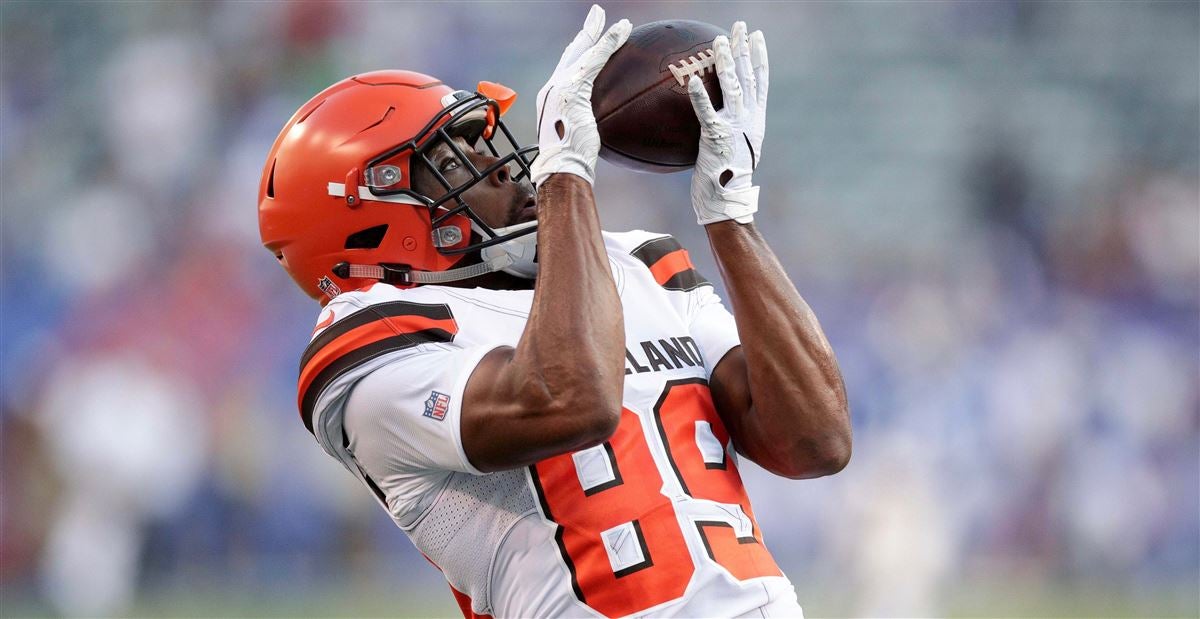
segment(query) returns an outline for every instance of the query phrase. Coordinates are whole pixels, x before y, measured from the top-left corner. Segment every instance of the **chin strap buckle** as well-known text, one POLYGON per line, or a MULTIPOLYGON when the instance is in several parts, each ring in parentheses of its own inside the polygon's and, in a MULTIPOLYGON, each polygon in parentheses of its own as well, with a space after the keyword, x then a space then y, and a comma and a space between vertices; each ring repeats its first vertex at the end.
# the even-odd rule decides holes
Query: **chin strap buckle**
POLYGON ((408 267, 403 267, 379 265, 364 265, 341 262, 333 267, 332 272, 341 279, 372 279, 393 285, 410 285, 414 283, 411 277, 413 271, 408 267))

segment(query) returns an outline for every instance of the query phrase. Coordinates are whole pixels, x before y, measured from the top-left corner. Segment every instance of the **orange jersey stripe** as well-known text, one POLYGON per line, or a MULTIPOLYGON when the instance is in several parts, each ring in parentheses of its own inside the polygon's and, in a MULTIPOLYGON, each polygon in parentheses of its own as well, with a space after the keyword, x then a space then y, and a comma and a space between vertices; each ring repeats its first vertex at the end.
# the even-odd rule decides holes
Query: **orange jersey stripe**
POLYGON ((457 326, 453 318, 435 319, 414 315, 405 315, 385 318, 366 324, 349 331, 333 340, 314 355, 301 371, 299 383, 299 397, 301 401, 315 377, 330 364, 337 359, 359 348, 389 337, 431 329, 442 329, 451 334, 457 333, 457 326))
POLYGON ((665 255, 648 268, 658 284, 663 285, 676 275, 681 272, 694 268, 687 251, 684 249, 679 249, 665 255))

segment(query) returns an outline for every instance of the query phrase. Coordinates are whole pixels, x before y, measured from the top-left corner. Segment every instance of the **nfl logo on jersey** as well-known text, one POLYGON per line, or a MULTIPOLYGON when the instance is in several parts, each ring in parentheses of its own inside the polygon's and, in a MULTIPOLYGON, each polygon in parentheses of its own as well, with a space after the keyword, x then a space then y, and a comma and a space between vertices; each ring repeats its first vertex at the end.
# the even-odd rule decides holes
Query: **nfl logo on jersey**
POLYGON ((430 396, 425 402, 425 407, 424 416, 440 421, 443 420, 448 410, 450 398, 448 395, 436 391, 432 391, 430 396))

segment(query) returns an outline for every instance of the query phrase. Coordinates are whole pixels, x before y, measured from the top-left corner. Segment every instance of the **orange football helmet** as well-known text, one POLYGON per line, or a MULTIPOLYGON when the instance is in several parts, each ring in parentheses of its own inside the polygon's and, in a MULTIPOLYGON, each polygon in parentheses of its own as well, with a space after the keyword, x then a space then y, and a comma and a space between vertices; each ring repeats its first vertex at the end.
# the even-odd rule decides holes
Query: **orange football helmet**
POLYGON ((345 290, 357 289, 379 280, 401 286, 452 281, 499 269, 501 265, 465 259, 476 252, 533 232, 536 226, 494 230, 473 213, 460 194, 502 166, 516 165, 515 181, 527 176, 537 148, 520 146, 500 119, 517 95, 501 85, 481 81, 476 93, 452 89, 434 78, 409 71, 379 71, 350 77, 325 89, 302 106, 285 125, 269 153, 260 183, 258 212, 261 240, 307 294, 323 302, 345 290), (448 144, 474 179, 452 188, 425 155, 439 141, 448 144), (424 161, 448 192, 436 200, 415 191, 410 185, 412 160, 424 161), (486 169, 476 169, 452 137, 465 136, 471 142, 482 141, 498 160, 486 169), (496 141, 502 136, 507 140, 502 157, 496 141))

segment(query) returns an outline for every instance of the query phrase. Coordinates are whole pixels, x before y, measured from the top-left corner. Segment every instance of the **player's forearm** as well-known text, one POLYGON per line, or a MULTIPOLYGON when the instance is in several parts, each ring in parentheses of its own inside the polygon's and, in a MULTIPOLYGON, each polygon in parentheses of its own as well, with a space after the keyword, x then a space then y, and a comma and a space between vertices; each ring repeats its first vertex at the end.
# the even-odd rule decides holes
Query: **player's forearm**
POLYGON ((624 376, 624 330, 622 310, 603 243, 591 185, 581 178, 570 174, 556 174, 548 178, 538 189, 539 253, 539 271, 531 313, 525 331, 514 355, 514 361, 528 372, 526 389, 543 406, 575 418, 590 414, 600 422, 610 421, 613 429, 619 420, 624 376))
POLYGON ((739 420, 740 440, 760 452, 757 456, 770 461, 792 478, 837 472, 849 459, 851 444, 851 429, 843 379, 835 357, 815 315, 792 284, 777 259, 753 224, 743 225, 728 221, 705 226, 732 304, 745 361, 751 403, 744 419, 739 420))

